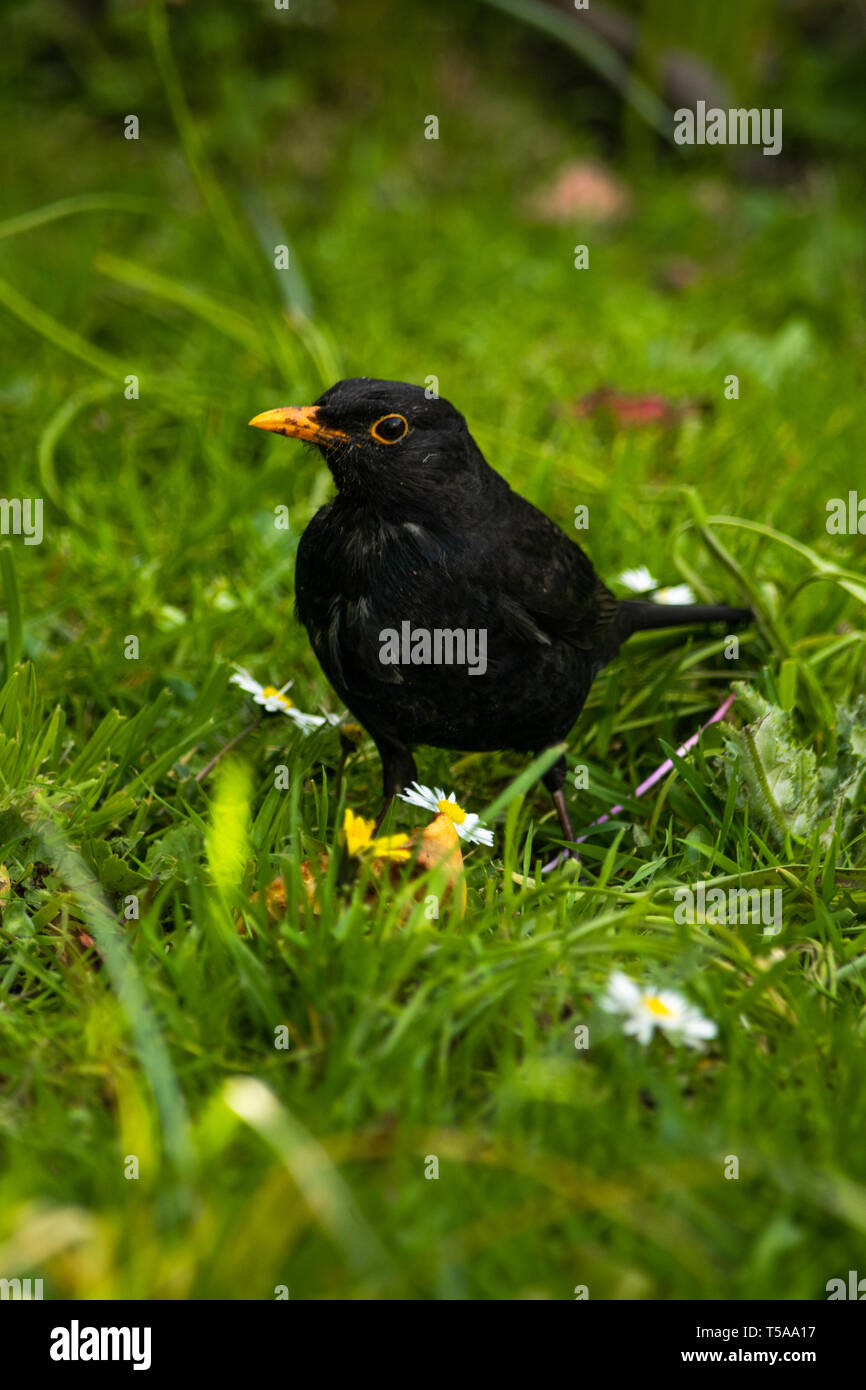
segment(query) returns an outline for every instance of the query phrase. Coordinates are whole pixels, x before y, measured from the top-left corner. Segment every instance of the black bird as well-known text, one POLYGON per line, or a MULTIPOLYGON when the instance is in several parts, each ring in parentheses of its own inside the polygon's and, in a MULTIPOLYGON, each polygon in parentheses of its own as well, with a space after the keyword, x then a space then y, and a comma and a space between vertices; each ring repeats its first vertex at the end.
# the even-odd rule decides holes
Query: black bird
MULTIPOLYGON (((595 676, 633 632, 712 622, 741 623, 751 619, 750 609, 711 605, 664 606, 637 600, 618 600, 601 581, 581 547, 518 493, 485 461, 462 416, 449 402, 411 384, 367 378, 338 381, 311 407, 274 409, 254 417, 251 425, 313 443, 320 449, 337 485, 337 496, 316 514, 301 538, 296 561, 296 609, 323 669, 341 699, 374 739, 382 761, 385 804, 379 822, 395 794, 418 777, 411 749, 419 743, 469 752, 508 748, 537 753, 563 740, 579 715, 595 676)), ((554 800, 565 839, 575 840, 563 793, 566 763, 561 757, 542 778, 554 800)))

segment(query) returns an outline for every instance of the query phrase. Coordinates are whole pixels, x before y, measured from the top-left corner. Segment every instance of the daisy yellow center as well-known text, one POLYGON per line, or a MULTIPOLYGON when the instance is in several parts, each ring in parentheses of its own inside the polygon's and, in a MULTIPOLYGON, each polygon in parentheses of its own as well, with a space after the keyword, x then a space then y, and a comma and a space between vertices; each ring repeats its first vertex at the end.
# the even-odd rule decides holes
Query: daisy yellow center
POLYGON ((292 701, 284 694, 279 691, 276 687, 269 685, 262 688, 262 696, 269 699, 277 699, 284 707, 288 708, 292 707, 292 701))
POLYGON ((672 1016, 672 1011, 664 1005, 660 999, 655 996, 649 995, 644 997, 643 1002, 646 1008, 652 1013, 656 1015, 665 1017, 672 1016))
POLYGON ((439 812, 444 814, 455 824, 463 824, 466 819, 466 813, 464 809, 454 802, 445 799, 437 801, 437 808, 439 812))

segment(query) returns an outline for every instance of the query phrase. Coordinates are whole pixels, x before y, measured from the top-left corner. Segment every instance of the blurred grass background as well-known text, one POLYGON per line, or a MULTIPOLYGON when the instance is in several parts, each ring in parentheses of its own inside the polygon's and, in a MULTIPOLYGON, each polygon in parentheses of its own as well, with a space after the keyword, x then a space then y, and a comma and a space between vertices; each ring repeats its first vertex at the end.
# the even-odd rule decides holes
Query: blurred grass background
MULTIPOLYGON (((0 400, 5 496, 45 498, 44 544, 10 537, 4 555, 0 937, 0 1276, 36 1274, 53 1297, 270 1297, 281 1284, 295 1297, 561 1298, 587 1283, 591 1297, 821 1297, 827 1280, 857 1266, 865 1232, 861 846, 828 827, 775 846, 734 800, 710 732, 690 778, 674 778, 585 845, 585 882, 515 883, 510 876, 556 836, 543 795, 512 801, 492 855, 468 860, 468 915, 404 921, 409 890, 375 906, 331 877, 314 914, 304 904, 298 862, 334 844, 341 813, 333 732, 302 740, 271 719, 247 738, 236 776, 195 778, 250 718, 227 683, 231 661, 292 690, 301 709, 338 708, 292 615, 292 552, 331 483, 319 457, 245 428, 258 410, 312 400, 340 374, 439 380, 497 469, 568 530, 576 504, 591 507, 586 546, 603 576, 642 562, 665 584, 687 578, 704 596, 754 602, 760 616, 735 671, 793 714, 800 743, 830 757, 838 741, 834 710, 863 692, 862 536, 827 535, 826 502, 863 484, 863 13, 848 4, 621 5, 633 54, 618 85, 600 74, 568 5, 452 3, 141 4, 27 2, 8 6, 0 89, 6 175, 0 237, 0 400), (706 1058, 639 1050, 596 1019, 598 1045, 578 1054, 571 1039, 612 965, 664 973, 721 1023, 720 1045, 706 1058), (727 91, 733 105, 783 109, 783 153, 675 147, 646 120, 675 89, 727 91), (786 884, 783 936, 674 924, 669 887, 707 874, 760 872, 786 884), (670 427, 617 428, 616 412, 579 416, 576 402, 601 387, 695 405, 670 427), (285 873, 287 910, 275 923, 264 912, 264 887, 285 873), (703 521, 708 514, 773 528, 807 553, 745 526, 703 521), (290 766, 290 793, 272 791, 274 763, 290 766), (589 245, 590 270, 574 270, 574 245, 589 245), (290 271, 274 270, 274 246, 290 247, 290 271), (738 1183, 722 1177, 729 1153, 742 1159, 738 1183), (127 895, 141 897, 140 919, 123 918, 127 895), (285 504, 292 530, 274 529, 274 507, 285 504), (440 1157, 439 1181, 423 1178, 429 1154, 440 1157)), ((718 637, 654 638, 603 674, 573 736, 570 757, 593 773, 572 809, 584 826, 625 795, 722 700, 732 676, 718 637)), ((421 772, 480 809, 520 770, 518 760, 423 751, 421 772)), ((350 761, 341 797, 368 815, 378 800, 378 766, 369 743, 350 761)))

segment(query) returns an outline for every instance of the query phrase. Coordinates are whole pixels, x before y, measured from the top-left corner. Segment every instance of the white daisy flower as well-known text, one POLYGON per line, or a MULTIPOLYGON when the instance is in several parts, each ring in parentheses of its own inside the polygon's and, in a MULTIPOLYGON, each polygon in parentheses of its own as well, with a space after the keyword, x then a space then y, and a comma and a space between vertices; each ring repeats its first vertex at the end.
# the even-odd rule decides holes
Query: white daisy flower
POLYGON ((285 692, 291 688, 292 682, 287 682, 280 690, 273 686, 262 686, 243 668, 236 665, 236 673, 230 677, 230 683, 237 685, 248 694, 252 695, 255 702, 263 707, 266 713, 284 713, 306 734, 328 721, 323 717, 305 713, 296 708, 285 692))
POLYGON ((473 813, 469 813, 457 803, 454 791, 446 798, 444 790, 440 788, 432 788, 413 782, 411 787, 406 787, 403 792, 398 794, 399 798, 409 804, 421 807, 435 814, 445 814, 452 822, 459 838, 470 843, 493 845, 493 832, 483 826, 479 816, 473 813))
POLYGON ((653 601, 663 604, 677 605, 695 603, 695 595, 689 585, 684 584, 662 588, 653 594, 653 601))
POLYGON ((626 570, 616 577, 616 581, 624 587, 635 593, 644 593, 649 592, 657 588, 658 582, 651 574, 646 565, 626 570))
POLYGON ((609 979, 606 992, 600 1000, 600 1006, 606 1012, 624 1015, 623 1032, 645 1045, 649 1043, 656 1028, 668 1035, 673 1042, 681 1042, 691 1047, 700 1047, 703 1042, 716 1036, 717 1028, 715 1023, 707 1019, 679 993, 671 990, 654 990, 650 987, 641 987, 624 972, 615 972, 609 979))
POLYGON ((320 727, 327 722, 323 717, 299 711, 296 707, 292 706, 284 711, 302 731, 305 735, 320 727))

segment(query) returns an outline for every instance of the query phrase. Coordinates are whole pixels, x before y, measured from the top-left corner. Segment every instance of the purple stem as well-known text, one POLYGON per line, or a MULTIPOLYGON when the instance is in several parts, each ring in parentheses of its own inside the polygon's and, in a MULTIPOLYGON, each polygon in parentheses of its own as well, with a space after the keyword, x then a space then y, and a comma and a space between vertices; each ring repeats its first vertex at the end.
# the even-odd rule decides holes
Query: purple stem
MULTIPOLYGON (((677 757, 682 757, 697 744, 702 733, 711 725, 722 720, 736 699, 735 695, 731 694, 698 731, 682 744, 677 751, 677 757)), ((633 792, 634 798, 639 798, 652 787, 668 772, 674 768, 672 759, 667 759, 633 792)), ((622 805, 617 805, 591 823, 590 829, 605 822, 624 809, 622 805)), ((547 873, 559 864, 567 854, 562 852, 542 868, 542 873, 547 873)), ((588 837, 588 832, 574 840, 578 844, 584 842, 588 837)))

